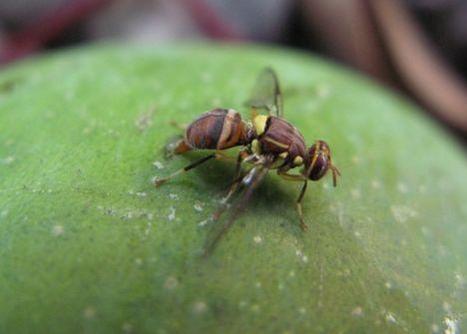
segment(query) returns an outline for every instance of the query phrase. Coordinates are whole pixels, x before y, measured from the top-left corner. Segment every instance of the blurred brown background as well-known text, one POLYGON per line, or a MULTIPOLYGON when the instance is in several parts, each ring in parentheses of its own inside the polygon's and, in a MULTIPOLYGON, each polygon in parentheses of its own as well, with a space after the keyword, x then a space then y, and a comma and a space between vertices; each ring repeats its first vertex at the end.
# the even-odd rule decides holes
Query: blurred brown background
POLYGON ((102 40, 124 40, 156 45, 169 41, 184 40, 216 40, 242 42, 265 42, 313 51, 356 68, 404 94, 422 106, 429 115, 441 123, 465 143, 467 128, 467 2, 462 0, 206 0, 0 0, 0 66, 6 66, 23 57, 45 50, 102 40))

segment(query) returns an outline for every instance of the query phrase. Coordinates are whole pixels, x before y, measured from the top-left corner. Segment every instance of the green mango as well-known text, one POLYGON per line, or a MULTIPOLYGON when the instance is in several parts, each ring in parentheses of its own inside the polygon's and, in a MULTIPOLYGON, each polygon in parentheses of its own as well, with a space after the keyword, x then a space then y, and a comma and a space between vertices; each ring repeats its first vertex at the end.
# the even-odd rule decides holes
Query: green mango
MULTIPOLYGON (((21 62, 0 72, 0 333, 321 333, 458 333, 467 327, 467 159, 460 145, 421 111, 406 100, 351 71, 308 54, 256 46, 174 46, 159 48, 108 45, 69 50, 21 62), (268 174, 248 202, 246 208, 212 254, 205 259, 200 255, 205 243, 229 212, 218 223, 210 220, 233 177, 236 164, 215 159, 156 188, 151 179, 165 176, 208 154, 200 151, 165 159, 163 147, 182 131, 170 125, 171 121, 186 125, 203 112, 216 107, 235 108, 248 120, 251 113, 245 105, 258 74, 264 66, 272 66, 278 74, 283 89, 285 117, 302 132, 309 146, 317 139, 327 140, 342 176, 334 189, 330 175, 309 185, 302 207, 309 230, 302 233, 294 204, 302 184, 282 180, 273 172, 268 174)), ((235 148, 227 153, 234 158, 235 148)))

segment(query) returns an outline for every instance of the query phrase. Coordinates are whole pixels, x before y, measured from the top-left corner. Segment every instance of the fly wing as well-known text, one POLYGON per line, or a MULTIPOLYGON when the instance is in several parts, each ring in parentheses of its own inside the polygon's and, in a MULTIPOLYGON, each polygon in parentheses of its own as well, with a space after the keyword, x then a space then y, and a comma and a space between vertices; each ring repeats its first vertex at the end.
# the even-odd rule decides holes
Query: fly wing
POLYGON ((256 165, 242 180, 242 182, 244 187, 240 194, 237 202, 232 207, 225 223, 219 225, 208 239, 204 248, 204 256, 210 255, 224 235, 225 235, 234 223, 243 212, 251 197, 254 191, 268 173, 269 169, 269 164, 267 165, 256 165))
POLYGON ((246 104, 252 108, 260 109, 264 109, 268 111, 268 113, 278 117, 283 117, 283 103, 282 94, 277 75, 273 68, 267 67, 259 74, 255 84, 250 98, 246 104))

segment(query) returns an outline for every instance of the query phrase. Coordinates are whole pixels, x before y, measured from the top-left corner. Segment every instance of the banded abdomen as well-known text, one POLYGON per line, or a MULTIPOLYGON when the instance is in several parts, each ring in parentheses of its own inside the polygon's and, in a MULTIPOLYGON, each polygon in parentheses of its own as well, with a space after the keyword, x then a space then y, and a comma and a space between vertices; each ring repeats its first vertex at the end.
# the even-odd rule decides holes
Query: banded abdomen
POLYGON ((249 133, 247 126, 242 120, 240 114, 236 111, 232 109, 222 109, 218 108, 202 114, 199 118, 190 124, 186 130, 184 140, 181 146, 185 146, 183 150, 178 149, 178 153, 183 153, 179 151, 186 151, 190 149, 214 149, 221 150, 230 148, 235 146, 247 144, 249 133))

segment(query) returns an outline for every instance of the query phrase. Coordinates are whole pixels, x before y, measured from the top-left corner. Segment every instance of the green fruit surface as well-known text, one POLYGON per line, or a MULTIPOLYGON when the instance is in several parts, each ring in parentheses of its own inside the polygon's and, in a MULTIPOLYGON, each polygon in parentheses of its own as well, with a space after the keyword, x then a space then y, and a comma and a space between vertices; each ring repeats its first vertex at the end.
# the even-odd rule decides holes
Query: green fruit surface
POLYGON ((452 139, 411 104, 346 69, 310 56, 272 48, 213 46, 152 48, 107 46, 76 49, 26 61, 0 72, 0 333, 459 333, 467 330, 467 162, 465 153, 452 139), (214 160, 155 189, 150 179, 165 176, 207 153, 195 152, 165 160, 162 149, 169 139, 181 133, 170 122, 188 123, 201 113, 215 107, 236 108, 247 119, 250 113, 244 106, 259 70, 270 64, 277 72, 283 86, 286 118, 300 129, 310 146, 316 138, 328 141, 342 176, 335 189, 330 176, 310 184, 304 202, 304 213, 309 229, 305 234, 300 230, 294 205, 301 184, 284 181, 271 172, 250 199, 246 210, 210 257, 204 259, 199 256, 206 239, 216 226, 209 219, 234 174, 234 164, 214 160))

